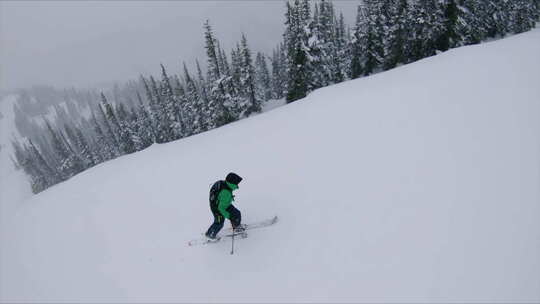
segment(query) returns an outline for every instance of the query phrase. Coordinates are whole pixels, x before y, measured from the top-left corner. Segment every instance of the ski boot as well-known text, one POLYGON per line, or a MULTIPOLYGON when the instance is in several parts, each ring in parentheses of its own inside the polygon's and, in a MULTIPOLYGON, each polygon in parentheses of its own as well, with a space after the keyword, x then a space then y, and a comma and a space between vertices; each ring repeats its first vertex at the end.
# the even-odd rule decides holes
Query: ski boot
POLYGON ((220 240, 220 237, 219 237, 215 235, 206 233, 205 236, 207 238, 207 242, 216 242, 220 240))
POLYGON ((241 233, 245 232, 247 226, 244 224, 239 224, 238 226, 234 227, 233 228, 233 233, 241 233))

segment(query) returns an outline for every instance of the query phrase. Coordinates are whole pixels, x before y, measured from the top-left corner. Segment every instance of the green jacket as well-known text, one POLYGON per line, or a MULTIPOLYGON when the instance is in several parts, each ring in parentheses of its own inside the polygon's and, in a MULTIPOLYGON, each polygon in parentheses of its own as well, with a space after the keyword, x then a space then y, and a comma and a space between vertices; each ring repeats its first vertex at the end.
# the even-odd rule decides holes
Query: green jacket
POLYGON ((226 209, 230 206, 234 200, 234 197, 231 192, 239 188, 238 185, 233 184, 228 182, 225 182, 232 191, 224 187, 219 193, 218 196, 218 209, 223 216, 228 219, 230 218, 230 214, 229 213, 226 209))

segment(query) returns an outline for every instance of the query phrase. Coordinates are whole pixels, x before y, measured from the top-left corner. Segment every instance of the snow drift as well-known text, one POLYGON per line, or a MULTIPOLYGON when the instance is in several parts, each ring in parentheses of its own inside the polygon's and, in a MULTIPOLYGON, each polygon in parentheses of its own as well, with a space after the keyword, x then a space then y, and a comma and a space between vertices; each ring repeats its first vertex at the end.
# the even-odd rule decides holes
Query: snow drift
MULTIPOLYGON (((398 302, 496 302, 540 301, 540 84, 540 29, 531 32, 482 45, 459 48, 391 71, 317 90, 302 100, 185 140, 161 145, 98 166, 30 198, 19 202, 20 193, 1 198, 3 207, 0 261, 0 301, 105 302, 398 302), (248 239, 237 241, 235 255, 229 255, 229 242, 189 248, 186 242, 204 232, 211 222, 207 199, 209 185, 232 170, 245 178, 236 194, 236 204, 247 222, 280 215, 279 224, 251 232, 248 239)), ((2 166, 2 192, 13 192, 20 181, 8 168, 2 166)))

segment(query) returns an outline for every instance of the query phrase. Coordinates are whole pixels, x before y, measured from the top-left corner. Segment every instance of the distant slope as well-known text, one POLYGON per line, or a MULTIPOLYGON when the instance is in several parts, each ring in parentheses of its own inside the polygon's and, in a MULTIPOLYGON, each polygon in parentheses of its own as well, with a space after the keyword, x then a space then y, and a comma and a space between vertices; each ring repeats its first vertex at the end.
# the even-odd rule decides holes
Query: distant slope
POLYGON ((455 302, 540 302, 540 81, 540 33, 539 29, 500 41, 460 48, 381 74, 320 89, 303 100, 181 141, 160 145, 100 165, 21 203, 9 217, 10 232, 1 234, 0 301, 136 302, 455 302), (207 199, 208 185, 232 170, 245 177, 235 198, 246 222, 278 214, 281 222, 272 227, 251 232, 248 239, 238 241, 235 256, 228 255, 230 243, 188 248, 185 243, 205 230, 211 222, 207 199))

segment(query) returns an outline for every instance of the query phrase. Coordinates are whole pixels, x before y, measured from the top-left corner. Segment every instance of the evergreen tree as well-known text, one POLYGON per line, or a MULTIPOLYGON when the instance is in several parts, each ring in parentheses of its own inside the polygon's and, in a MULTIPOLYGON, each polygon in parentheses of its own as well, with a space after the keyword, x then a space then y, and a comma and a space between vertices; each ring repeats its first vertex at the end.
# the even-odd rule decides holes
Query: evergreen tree
POLYGON ((23 169, 26 174, 30 177, 30 183, 33 193, 38 193, 55 184, 61 181, 61 179, 57 171, 50 166, 40 152, 29 139, 29 144, 23 147, 18 141, 12 141, 12 145, 14 149, 14 154, 17 166, 23 169))
POLYGON ((177 116, 179 120, 179 126, 181 131, 180 134, 182 138, 188 136, 186 121, 186 113, 187 99, 183 84, 182 84, 178 75, 175 75, 174 78, 175 85, 174 90, 174 94, 177 101, 176 106, 176 110, 177 116))
POLYGON ((190 75, 185 63, 184 63, 183 67, 184 71, 184 77, 186 85, 186 105, 185 109, 186 113, 186 118, 187 134, 191 135, 199 133, 203 131, 202 120, 202 105, 200 95, 195 82, 190 75))
MULTIPOLYGON (((79 137, 77 132, 78 128, 77 127, 71 128, 68 124, 64 124, 64 131, 68 139, 72 144, 79 158, 81 159, 84 170, 91 167, 95 165, 93 155, 92 155, 87 142, 83 136, 79 137)), ((79 134, 82 135, 82 133, 79 134)))
POLYGON ((235 120, 235 119, 228 110, 226 106, 229 100, 224 88, 222 74, 220 70, 218 54, 220 51, 216 49, 217 40, 214 36, 213 32, 208 20, 204 23, 205 33, 205 47, 207 51, 208 63, 207 80, 210 84, 210 97, 204 108, 204 114, 206 121, 207 130, 215 128, 235 120))
POLYGON ((172 131, 171 127, 172 123, 170 120, 165 107, 165 101, 155 80, 151 75, 150 78, 150 83, 147 87, 150 91, 149 95, 151 96, 150 103, 150 111, 152 119, 155 125, 156 137, 156 143, 164 143, 170 141, 172 131))
POLYGON ((408 4, 406 0, 385 0, 385 19, 386 23, 384 26, 385 33, 384 46, 384 59, 383 66, 384 70, 392 69, 399 64, 406 63, 410 47, 407 42, 410 30, 409 25, 411 24, 408 13, 408 4))
POLYGON ((12 141, 12 144, 16 161, 18 167, 22 168, 26 174, 30 177, 30 184, 33 192, 36 193, 40 192, 48 186, 45 179, 45 175, 41 172, 39 172, 32 159, 31 154, 28 149, 24 149, 20 143, 16 141, 12 141))
POLYGON ((29 140, 29 145, 26 150, 29 158, 32 162, 32 170, 34 177, 34 183, 33 187, 34 194, 49 187, 63 180, 62 179, 59 172, 52 167, 46 160, 43 156, 41 152, 37 149, 32 140, 29 140))
POLYGON ((97 119, 93 109, 92 110, 91 117, 90 121, 94 132, 96 137, 95 144, 91 145, 98 148, 95 150, 102 160, 105 161, 115 158, 116 156, 115 150, 103 129, 97 119))
POLYGON ((182 137, 183 133, 183 123, 181 117, 179 102, 173 90, 171 83, 164 66, 161 65, 162 76, 161 87, 161 98, 163 101, 163 113, 165 120, 168 125, 165 125, 167 137, 167 141, 176 140, 182 137))
POLYGON ((476 0, 461 0, 458 6, 458 21, 456 25, 456 34, 458 42, 455 46, 475 44, 479 43, 486 38, 488 31, 488 26, 486 21, 487 17, 485 14, 486 10, 484 2, 480 2, 476 0))
POLYGON ((333 29, 333 17, 330 11, 329 3, 322 0, 319 5, 315 5, 313 18, 311 23, 308 25, 310 29, 309 33, 308 42, 309 57, 310 61, 309 68, 310 68, 308 81, 309 81, 308 87, 310 91, 331 84, 332 74, 332 55, 333 29))
POLYGON ((355 30, 353 38, 351 42, 351 51, 352 55, 350 76, 354 79, 360 76, 366 76, 371 74, 379 68, 383 62, 384 56, 384 47, 381 33, 383 28, 380 4, 377 0, 365 0, 363 5, 359 5, 355 30))
MULTIPOLYGON (((159 131, 159 125, 156 119, 158 119, 157 113, 155 111, 157 110, 155 106, 156 103, 152 94, 152 92, 149 85, 147 80, 141 75, 140 78, 141 82, 143 85, 147 100, 148 100, 148 109, 149 121, 151 124, 151 129, 153 134, 152 137, 154 143, 158 143, 159 131)), ((138 99, 141 101, 143 100, 138 99)))
POLYGON ((201 133, 202 132, 212 129, 212 125, 211 121, 212 119, 211 112, 212 108, 210 104, 212 101, 211 91, 212 89, 209 84, 209 81, 206 80, 203 75, 198 60, 196 60, 196 65, 198 77, 198 89, 200 98, 198 101, 198 114, 197 112, 198 120, 198 125, 201 133))
POLYGON ((272 98, 276 99, 280 99, 284 97, 286 93, 287 79, 287 70, 286 66, 287 64, 285 52, 283 43, 279 43, 281 44, 273 51, 272 62, 272 98))
POLYGON ((513 33, 521 33, 529 30, 535 27, 535 24, 538 19, 537 16, 538 11, 535 4, 533 0, 515 0, 510 2, 510 15, 511 29, 513 33))
POLYGON ((108 101, 103 92, 101 94, 101 105, 97 107, 99 107, 100 111, 104 114, 102 117, 104 124, 107 129, 108 135, 111 138, 114 145, 118 151, 117 155, 123 154, 124 150, 122 144, 123 144, 120 139, 120 127, 119 122, 115 114, 111 105, 108 101))
POLYGON ((364 64, 366 40, 366 25, 365 10, 363 6, 359 5, 357 9, 357 13, 356 22, 353 35, 349 45, 351 60, 350 58, 349 72, 349 76, 352 80, 362 76, 364 73, 364 64))
POLYGON ((338 83, 343 81, 348 78, 348 73, 350 62, 350 51, 348 47, 348 36, 345 23, 344 17, 341 12, 339 18, 336 22, 335 27, 335 32, 333 54, 333 70, 333 83, 338 83))
POLYGON ((60 173, 63 180, 67 179, 76 174, 83 171, 84 169, 80 159, 74 154, 71 148, 61 133, 54 130, 48 121, 45 121, 46 127, 49 132, 51 138, 51 142, 54 149, 55 156, 58 161, 59 165, 57 169, 60 173))
POLYGON ((134 125, 131 121, 130 116, 123 103, 119 103, 115 110, 119 128, 119 139, 123 153, 125 154, 129 154, 137 151, 135 141, 134 143, 134 138, 137 138, 137 134, 134 129, 134 125))
POLYGON ((293 7, 287 4, 287 14, 286 31, 284 35, 286 48, 287 48, 288 66, 287 70, 288 76, 287 94, 286 98, 287 102, 292 102, 298 99, 304 98, 308 92, 308 81, 310 80, 309 69, 309 50, 308 46, 310 17, 309 10, 309 4, 307 0, 302 0, 302 2, 295 0, 293 7))
MULTIPOLYGON (((313 71, 311 77, 316 78, 315 75, 318 71, 323 73, 319 75, 320 82, 325 86, 336 83, 342 82, 345 78, 345 74, 343 59, 345 52, 345 43, 343 35, 344 28, 344 24, 340 25, 338 20, 335 15, 335 11, 332 2, 321 0, 319 7, 319 17, 315 19, 315 12, 312 24, 313 23, 310 40, 316 42, 319 58, 311 58, 311 66, 313 71), (320 64, 320 68, 315 68, 313 63, 316 59, 320 64), (314 29, 318 37, 315 36, 314 29)), ((313 48, 310 48, 313 53, 313 48)))
POLYGON ((240 69, 241 77, 240 82, 242 95, 245 101, 244 111, 243 115, 248 116, 253 113, 261 112, 261 100, 256 97, 255 88, 255 73, 252 62, 251 53, 249 49, 245 35, 242 35, 241 44, 241 62, 240 69))
POLYGON ((411 40, 411 61, 415 61, 427 57, 435 55, 438 48, 438 43, 443 32, 444 26, 444 21, 442 8, 438 4, 437 0, 419 0, 412 5, 411 10, 412 17, 415 21, 412 27, 411 40))
POLYGON ((205 48, 207 53, 208 59, 208 66, 207 79, 209 82, 213 82, 217 80, 221 77, 221 74, 219 66, 219 61, 216 48, 216 45, 219 44, 215 38, 211 27, 208 20, 204 23, 205 33, 205 48))
POLYGON ((460 10, 458 7, 457 0, 447 0, 446 3, 443 3, 444 7, 444 28, 439 38, 438 47, 441 51, 445 51, 456 46, 460 45, 462 39, 458 36, 459 18, 459 14, 460 10))
POLYGON ((151 145, 156 142, 156 138, 157 136, 154 127, 155 124, 152 122, 152 118, 147 109, 146 105, 145 105, 139 92, 137 90, 136 94, 138 102, 137 119, 136 125, 137 123, 138 136, 141 141, 137 145, 137 150, 141 150, 151 145))
POLYGON ((201 69, 198 60, 196 60, 197 75, 198 77, 197 81, 198 81, 197 85, 198 84, 200 99, 202 103, 207 104, 209 101, 208 82, 204 77, 201 69))
POLYGON ((102 157, 102 153, 99 150, 102 148, 98 146, 96 138, 97 138, 95 133, 93 124, 90 120, 83 117, 78 127, 75 128, 75 132, 77 137, 79 138, 79 142, 83 143, 85 142, 88 149, 88 155, 91 155, 93 165, 96 165, 105 161, 102 157))
POLYGON ((231 80, 232 86, 234 89, 233 95, 238 96, 240 95, 241 81, 242 65, 242 61, 240 45, 241 44, 237 43, 236 48, 231 50, 231 80))
POLYGON ((272 85, 270 75, 267 64, 266 59, 263 53, 258 52, 256 57, 255 66, 256 72, 255 70, 256 79, 255 84, 256 82, 256 91, 257 99, 265 101, 272 99, 272 85))

